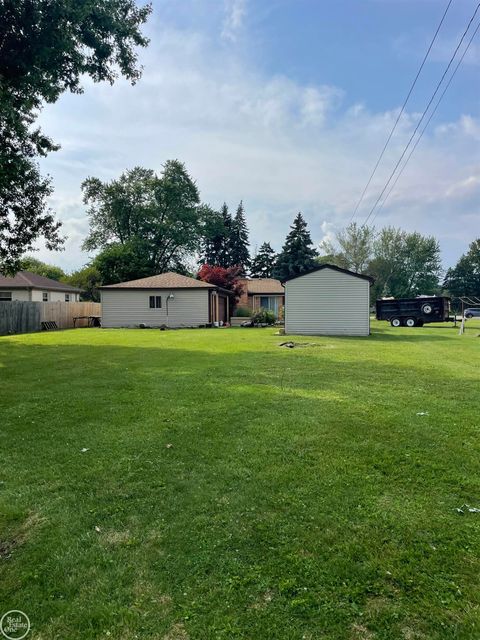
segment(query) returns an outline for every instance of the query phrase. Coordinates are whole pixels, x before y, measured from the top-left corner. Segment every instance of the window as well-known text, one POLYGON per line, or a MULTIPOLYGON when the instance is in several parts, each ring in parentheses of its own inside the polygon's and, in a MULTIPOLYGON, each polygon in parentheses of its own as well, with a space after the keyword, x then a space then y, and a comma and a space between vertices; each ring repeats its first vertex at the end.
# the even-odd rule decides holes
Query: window
POLYGON ((49 293, 47 292, 42 292, 42 301, 44 302, 48 302, 49 298, 49 293))
POLYGON ((261 296, 259 299, 259 307, 268 310, 273 311, 276 316, 278 316, 279 310, 279 303, 278 296, 261 296))
POLYGON ((70 302, 70 294, 65 294, 65 302, 70 302))
POLYGON ((12 292, 10 291, 0 291, 0 301, 12 301, 12 292))
POLYGON ((162 303, 161 296, 149 296, 149 306, 151 309, 160 308, 162 307, 162 303))

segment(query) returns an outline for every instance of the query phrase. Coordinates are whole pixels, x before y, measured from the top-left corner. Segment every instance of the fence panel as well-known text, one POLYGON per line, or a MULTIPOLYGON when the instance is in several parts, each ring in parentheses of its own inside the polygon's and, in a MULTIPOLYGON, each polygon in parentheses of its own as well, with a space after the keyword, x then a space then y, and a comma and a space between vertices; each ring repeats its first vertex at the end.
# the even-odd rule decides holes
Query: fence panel
MULTIPOLYGON (((52 321, 56 322, 58 328, 65 329, 74 327, 73 318, 81 316, 101 316, 101 304, 94 302, 47 302, 42 304, 41 317, 42 322, 52 321)), ((75 327, 86 327, 88 324, 88 319, 76 320, 75 327)))
POLYGON ((41 330, 41 322, 40 303, 34 302, 12 301, 0 302, 0 335, 34 332, 41 330))

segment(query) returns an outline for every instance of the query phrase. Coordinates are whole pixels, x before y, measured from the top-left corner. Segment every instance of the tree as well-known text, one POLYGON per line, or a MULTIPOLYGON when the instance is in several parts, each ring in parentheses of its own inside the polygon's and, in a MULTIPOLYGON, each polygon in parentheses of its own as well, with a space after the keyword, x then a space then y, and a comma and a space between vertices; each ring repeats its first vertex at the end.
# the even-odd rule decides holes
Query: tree
POLYGON ((225 231, 224 218, 221 212, 215 211, 208 206, 204 205, 202 209, 203 225, 200 256, 202 263, 213 265, 219 265, 222 258, 222 254, 225 242, 225 231))
POLYGON ((230 258, 231 266, 240 266, 240 275, 245 276, 250 265, 249 242, 248 231, 244 211, 243 202, 241 201, 238 206, 237 210, 232 222, 230 241, 230 258))
POLYGON ((476 239, 470 244, 468 252, 461 256, 455 267, 448 269, 444 280, 443 287, 448 290, 450 294, 457 297, 464 296, 471 296, 480 297, 480 239, 476 239))
POLYGON ((220 287, 230 292, 230 297, 233 308, 243 292, 243 287, 239 281, 240 273, 240 268, 235 266, 225 268, 220 266, 204 264, 200 269, 197 275, 198 279, 220 287))
POLYGON ((145 258, 146 254, 142 252, 141 248, 133 242, 125 243, 113 243, 105 247, 92 261, 92 265, 99 274, 101 283, 107 285, 137 279, 149 276, 155 273, 145 258))
POLYGON ((98 288, 103 284, 100 273, 93 263, 80 269, 65 277, 63 281, 71 285, 82 289, 82 293, 80 295, 82 301, 92 301, 96 302, 100 301, 100 294, 98 288))
POLYGON ((318 252, 314 249, 312 240, 305 221, 301 213, 298 213, 294 220, 286 239, 281 252, 278 256, 274 271, 274 276, 282 281, 293 276, 300 275, 314 267, 316 264, 315 259, 318 252))
POLYGON ((338 266, 351 270, 357 273, 364 273, 373 256, 373 246, 376 234, 375 229, 367 226, 361 226, 353 222, 335 236, 339 246, 339 251, 336 257, 338 266))
POLYGON ((276 261, 276 254, 269 242, 264 242, 260 247, 258 252, 254 258, 251 265, 251 276, 257 278, 269 278, 273 277, 274 266, 276 261))
POLYGON ((43 262, 32 256, 27 256, 21 260, 19 266, 20 270, 27 271, 58 281, 65 279, 66 275, 64 271, 60 267, 43 262))
MULTIPOLYGON (((106 250, 111 248, 112 252, 106 252, 105 256, 109 277, 120 277, 120 273, 132 273, 132 278, 164 272, 185 260, 197 249, 201 238, 203 222, 198 190, 181 162, 169 159, 165 164, 160 178, 151 170, 138 167, 124 173, 118 179, 105 184, 96 178, 89 178, 82 185, 85 203, 89 205, 90 232, 83 245, 84 249, 90 251, 98 249, 106 250), (122 266, 112 271, 114 264, 110 258, 114 255, 118 258, 122 266)), ((104 278, 103 266, 97 264, 98 268, 104 278)))
POLYGON ((60 225, 47 206, 47 200, 52 190, 49 178, 41 177, 36 159, 60 148, 33 124, 44 102, 54 103, 64 91, 82 93, 81 78, 88 75, 95 82, 106 81, 112 83, 121 74, 133 83, 141 76, 134 47, 147 45, 148 41, 140 32, 140 26, 145 23, 152 6, 136 7, 134 0, 84 0, 77 2, 70 0, 2 0, 0 28, 0 270, 8 274, 18 270, 21 255, 31 249, 38 238, 43 237, 48 249, 58 249, 63 241, 60 232, 60 225))
POLYGON ((220 213, 223 225, 223 236, 221 244, 221 248, 218 257, 218 266, 221 266, 225 268, 232 266, 232 249, 231 244, 233 220, 225 202, 222 206, 220 213))

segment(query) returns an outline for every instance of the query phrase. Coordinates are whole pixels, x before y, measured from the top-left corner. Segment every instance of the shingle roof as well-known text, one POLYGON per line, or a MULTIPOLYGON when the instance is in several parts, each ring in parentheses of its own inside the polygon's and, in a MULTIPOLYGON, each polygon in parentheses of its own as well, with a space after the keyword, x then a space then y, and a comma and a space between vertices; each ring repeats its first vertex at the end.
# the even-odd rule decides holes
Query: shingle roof
POLYGON ((372 285, 375 281, 374 277, 364 274, 360 274, 334 265, 325 263, 309 270, 301 274, 289 277, 285 279, 285 282, 298 278, 302 277, 309 274, 325 269, 330 269, 339 272, 362 279, 369 281, 372 285))
POLYGON ((27 271, 20 271, 13 277, 0 276, 0 289, 4 289, 8 288, 15 289, 44 289, 71 292, 81 292, 82 289, 27 271))
POLYGON ((280 281, 272 278, 255 278, 253 279, 242 279, 241 282, 249 295, 268 294, 275 295, 273 294, 284 295, 285 291, 280 281))
POLYGON ((210 284, 204 281, 198 280, 172 272, 168 272, 148 277, 101 287, 101 289, 178 289, 205 288, 216 289, 215 285, 210 284))

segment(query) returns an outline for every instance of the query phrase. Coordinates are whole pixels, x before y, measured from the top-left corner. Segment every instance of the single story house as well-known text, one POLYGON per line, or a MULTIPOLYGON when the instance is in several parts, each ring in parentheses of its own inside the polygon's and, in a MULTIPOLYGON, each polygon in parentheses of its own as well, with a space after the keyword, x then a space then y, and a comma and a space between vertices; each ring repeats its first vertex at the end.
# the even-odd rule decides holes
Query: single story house
POLYGON ((327 263, 300 275, 285 280, 285 334, 369 336, 370 332, 370 285, 375 281, 370 276, 359 274, 327 263))
POLYGON ((107 328, 136 327, 143 324, 150 327, 189 327, 228 322, 230 317, 229 292, 209 283, 172 272, 168 272, 149 277, 100 287, 102 311, 102 326, 107 328))
POLYGON ((276 318, 283 319, 283 309, 285 302, 285 291, 282 283, 278 280, 271 278, 254 278, 250 279, 244 278, 239 280, 243 288, 243 293, 237 304, 237 308, 244 308, 249 310, 253 313, 263 308, 274 312, 276 318))
POLYGON ((26 271, 20 271, 13 277, 0 276, 0 302, 10 301, 37 302, 78 302, 80 294, 82 290, 67 284, 33 273, 26 271))

